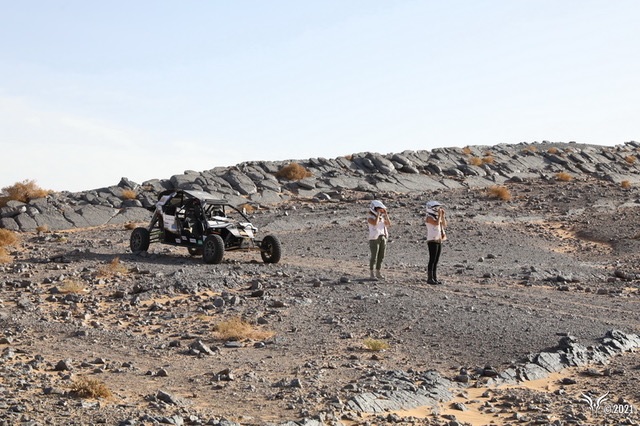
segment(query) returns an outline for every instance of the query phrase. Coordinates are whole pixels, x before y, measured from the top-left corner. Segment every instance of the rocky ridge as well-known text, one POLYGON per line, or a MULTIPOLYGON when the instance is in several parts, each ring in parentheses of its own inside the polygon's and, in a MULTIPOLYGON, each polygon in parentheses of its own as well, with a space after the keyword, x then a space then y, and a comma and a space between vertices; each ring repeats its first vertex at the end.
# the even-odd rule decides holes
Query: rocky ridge
POLYGON ((544 143, 485 146, 472 146, 465 148, 440 148, 429 151, 408 151, 392 154, 360 153, 334 159, 314 158, 297 162, 311 172, 311 177, 292 181, 276 177, 279 170, 289 162, 251 161, 228 167, 220 167, 201 172, 191 171, 165 179, 154 179, 138 184, 124 177, 117 185, 75 193, 62 192, 28 202, 10 201, 6 207, 0 208, 0 227, 12 230, 33 231, 40 227, 57 230, 139 221, 149 217, 147 209, 154 206, 159 192, 174 189, 192 189, 203 190, 237 204, 250 203, 261 206, 273 206, 292 199, 341 200, 350 192, 366 198, 381 193, 437 192, 456 188, 475 188, 530 179, 549 179, 558 173, 567 173, 573 176, 590 176, 601 180, 619 183, 626 180, 632 183, 640 182, 640 161, 636 161, 640 143, 633 141, 614 147, 608 147, 567 143, 544 143), (128 198, 123 194, 125 190, 135 191, 137 198, 128 198))

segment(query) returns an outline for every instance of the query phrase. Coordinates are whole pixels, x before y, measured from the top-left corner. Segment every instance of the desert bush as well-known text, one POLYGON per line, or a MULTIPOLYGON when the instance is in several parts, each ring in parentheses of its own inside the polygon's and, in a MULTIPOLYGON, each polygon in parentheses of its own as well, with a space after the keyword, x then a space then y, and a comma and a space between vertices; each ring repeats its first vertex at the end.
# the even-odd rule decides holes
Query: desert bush
POLYGON ((98 276, 103 277, 108 277, 120 274, 124 275, 128 273, 128 269, 121 263, 119 257, 116 257, 109 262, 109 263, 102 267, 98 271, 98 276))
POLYGON ((537 147, 532 145, 533 146, 528 146, 522 149, 522 152, 526 154, 527 153, 534 153, 538 151, 538 149, 537 147))
POLYGON ((113 395, 110 389, 102 382, 96 379, 81 377, 79 379, 75 380, 71 386, 71 393, 81 398, 109 398, 113 395))
POLYGON ((138 225, 138 224, 134 222, 128 222, 124 224, 124 228, 128 230, 132 230, 139 226, 138 225))
POLYGON ((0 200, 0 207, 5 206, 8 201, 13 200, 19 201, 27 204, 31 200, 44 197, 52 193, 53 191, 43 189, 36 185, 35 181, 31 180, 25 180, 21 182, 18 182, 11 186, 2 188, 2 192, 7 195, 0 200))
POLYGON ((248 203, 246 203, 242 205, 241 204, 240 209, 246 214, 253 214, 256 210, 256 208, 252 205, 248 203))
POLYGON ((625 157, 625 161, 629 164, 631 164, 631 165, 635 163, 637 159, 638 158, 632 155, 629 155, 625 157))
POLYGON ((369 350, 378 352, 388 349, 389 349, 390 345, 385 341, 371 338, 368 338, 363 341, 364 346, 369 350))
POLYGON ((132 200, 137 198, 137 194, 136 191, 129 189, 124 189, 121 194, 121 198, 125 200, 132 200))
POLYGON ((565 172, 560 172, 555 175, 555 176, 558 181, 571 181, 573 178, 569 173, 565 172))
POLYGON ((462 153, 466 155, 470 155, 472 152, 471 148, 467 146, 467 147, 462 148, 462 153))
POLYGON ((630 181, 629 180, 625 180, 620 183, 622 184, 620 184, 623 189, 628 189, 632 186, 630 181))
POLYGON ((490 154, 487 154, 482 158, 482 162, 485 164, 493 164, 495 161, 494 157, 490 154))
POLYGON ((4 264, 13 262, 13 257, 9 254, 8 250, 4 247, 0 247, 0 264, 4 264))
POLYGON ((551 147, 546 151, 550 154, 558 154, 559 152, 558 148, 556 147, 551 147))
POLYGON ((268 331, 260 330, 255 326, 243 320, 239 317, 233 317, 225 321, 221 322, 214 326, 214 330, 220 339, 233 341, 246 340, 263 340, 272 337, 275 333, 268 331))
POLYGON ((40 225, 36 227, 37 234, 38 233, 45 233, 49 231, 49 229, 48 225, 44 224, 45 225, 40 225))
POLYGON ((488 195, 492 198, 496 198, 505 201, 509 201, 512 197, 510 192, 508 188, 504 186, 494 185, 487 189, 487 191, 488 195))
POLYGON ((470 158, 469 162, 471 165, 478 166, 482 165, 483 163, 482 159, 478 157, 473 157, 471 158, 470 158))
POLYGON ((276 177, 280 178, 284 178, 288 180, 299 180, 308 177, 312 176, 311 172, 300 164, 294 162, 287 165, 282 168, 276 173, 276 177))
POLYGON ((8 229, 0 228, 0 247, 15 246, 20 240, 19 236, 14 232, 8 229))
POLYGON ((61 286, 58 287, 58 291, 63 294, 80 294, 84 292, 86 287, 85 287, 84 283, 74 280, 68 279, 63 281, 61 286))

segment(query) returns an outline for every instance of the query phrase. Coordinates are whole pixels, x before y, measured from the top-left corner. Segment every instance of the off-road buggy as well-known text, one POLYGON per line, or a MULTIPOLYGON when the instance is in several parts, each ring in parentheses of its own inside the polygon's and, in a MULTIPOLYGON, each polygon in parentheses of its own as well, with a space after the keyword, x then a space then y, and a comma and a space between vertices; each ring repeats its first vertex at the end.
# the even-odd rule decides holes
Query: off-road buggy
POLYGON ((135 228, 130 237, 130 247, 133 253, 146 251, 151 243, 157 242, 177 246, 185 246, 192 256, 202 255, 205 263, 216 264, 221 262, 225 251, 240 250, 259 250, 264 263, 278 263, 281 257, 281 244, 277 237, 269 234, 260 240, 255 237, 257 230, 251 223, 245 213, 225 200, 216 198, 206 192, 194 190, 176 190, 160 193, 150 224, 146 227, 135 228))

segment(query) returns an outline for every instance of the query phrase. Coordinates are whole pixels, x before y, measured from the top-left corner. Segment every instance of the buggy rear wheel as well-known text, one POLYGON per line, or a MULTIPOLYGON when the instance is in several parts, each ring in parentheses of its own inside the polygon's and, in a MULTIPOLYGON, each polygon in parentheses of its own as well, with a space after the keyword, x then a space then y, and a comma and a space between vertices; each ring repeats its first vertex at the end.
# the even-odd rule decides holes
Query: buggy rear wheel
POLYGON ((204 262, 208 264, 217 264, 221 262, 223 258, 224 254, 224 242, 220 236, 216 234, 212 234, 207 237, 204 241, 202 252, 204 262))
POLYGON ((268 235, 262 240, 261 245, 261 254, 262 260, 266 263, 278 263, 281 258, 282 249, 281 248, 281 244, 278 238, 272 235, 268 235))
POLYGON ((138 227, 133 230, 130 237, 130 248, 133 253, 137 253, 148 250, 150 243, 150 234, 149 230, 143 227, 138 227))

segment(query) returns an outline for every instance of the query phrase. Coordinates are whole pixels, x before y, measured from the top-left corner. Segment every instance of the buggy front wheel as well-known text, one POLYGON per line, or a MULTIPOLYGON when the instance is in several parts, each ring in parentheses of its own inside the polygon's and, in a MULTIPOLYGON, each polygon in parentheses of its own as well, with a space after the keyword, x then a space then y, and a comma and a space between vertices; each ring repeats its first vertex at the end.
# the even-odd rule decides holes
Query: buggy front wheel
POLYGON ((221 262, 223 258, 224 254, 224 242, 220 236, 216 234, 213 234, 206 237, 204 241, 202 252, 203 252, 203 259, 205 263, 210 264, 217 264, 221 262))
POLYGON ((268 235, 262 240, 261 245, 261 254, 262 260, 266 263, 278 263, 281 258, 282 249, 281 248, 281 244, 278 238, 272 235, 268 235))

